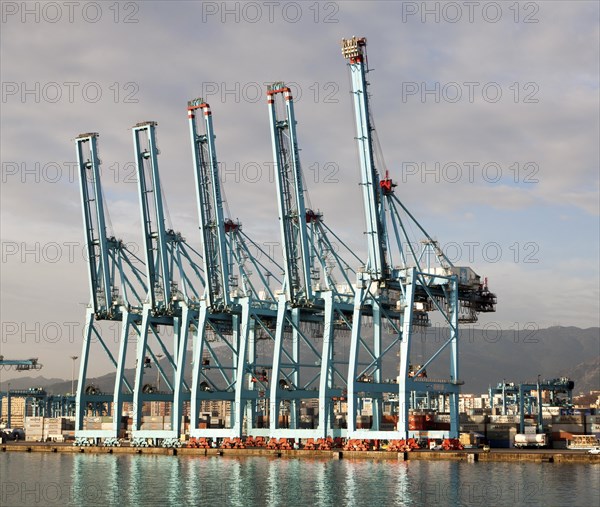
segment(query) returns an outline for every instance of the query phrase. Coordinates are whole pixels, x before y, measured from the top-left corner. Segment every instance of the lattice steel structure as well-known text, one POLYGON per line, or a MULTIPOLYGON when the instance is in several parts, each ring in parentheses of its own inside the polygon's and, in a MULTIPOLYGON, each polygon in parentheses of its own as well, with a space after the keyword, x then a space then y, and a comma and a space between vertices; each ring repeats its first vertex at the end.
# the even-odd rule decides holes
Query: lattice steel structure
POLYGON ((132 127, 143 237, 144 261, 136 258, 121 241, 108 234, 100 179, 97 134, 83 134, 76 139, 87 249, 91 300, 87 315, 78 390, 77 437, 103 438, 110 444, 120 434, 123 402, 133 402, 132 443, 140 446, 149 438, 162 440, 164 445, 176 445, 181 434, 185 403, 190 405, 189 436, 219 438, 248 435, 295 439, 334 436, 369 439, 397 439, 416 435, 408 426, 409 410, 441 393, 449 400, 451 428, 444 436, 458 436, 459 353, 459 323, 476 321, 478 313, 495 311, 496 298, 470 267, 454 266, 398 197, 379 148, 368 94, 366 38, 343 39, 341 48, 350 70, 362 194, 366 224, 367 258, 364 263, 325 223, 322 214, 307 207, 307 192, 303 180, 292 92, 282 81, 269 85, 267 95, 283 259, 281 265, 243 232, 241 224, 225 216, 211 107, 201 98, 189 101, 187 106, 192 152, 201 252, 197 252, 170 224, 160 181, 155 122, 142 122, 132 127), (85 383, 92 335, 96 337, 115 368, 116 378, 113 394, 101 393, 85 383), (417 331, 430 325, 430 314, 446 327, 447 339, 417 365, 412 348, 417 331), (144 425, 143 405, 153 401, 171 404, 170 426, 144 425), (83 417, 89 407, 97 413, 109 412, 114 404, 112 430, 83 430, 83 417), (121 321, 121 336, 117 359, 102 338, 99 321, 121 321), (226 408, 227 420, 209 428, 201 419, 203 405, 216 401, 226 408), (301 404, 318 399, 318 428, 304 427, 300 418, 301 404), (128 342, 131 333, 137 334, 135 376, 133 386, 125 377, 128 342), (147 366, 155 365, 164 388, 160 390, 148 378, 147 366), (372 404, 372 423, 366 425, 362 417, 367 403, 372 404), (384 408, 396 423, 393 430, 384 428, 384 408), (172 343, 161 337, 160 328, 172 330, 172 343), (339 345, 349 342, 349 355, 339 354, 339 345), (334 402, 339 402, 338 423, 334 417, 334 402), (426 374, 437 368, 436 379, 426 374), (191 342, 191 368, 187 353, 191 342))
POLYGON ((445 393, 450 397, 451 437, 458 437, 458 396, 460 383, 459 371, 458 337, 460 321, 473 322, 478 312, 493 311, 496 299, 470 268, 453 266, 435 242, 395 194, 395 184, 389 176, 377 139, 370 105, 367 78, 369 72, 365 38, 342 39, 342 54, 348 61, 352 85, 352 95, 365 217, 368 259, 357 279, 354 302, 354 313, 348 372, 348 436, 352 438, 405 438, 412 435, 408 427, 409 412, 414 393, 432 392, 445 393), (435 311, 448 330, 448 339, 417 368, 410 363, 414 328, 429 325, 429 313, 435 311), (397 396, 399 418, 396 431, 380 431, 381 406, 384 397, 397 396), (437 379, 426 379, 426 369, 446 350, 450 350, 446 375, 437 379), (356 418, 364 398, 373 399, 373 425, 367 429, 357 427, 356 418), (399 370, 391 369, 391 383, 383 374, 384 359, 395 352, 399 355, 399 370), (408 233, 413 227, 422 235, 420 247, 415 246, 415 239, 408 233), (397 386, 393 381, 397 372, 397 386))
POLYGON ((84 332, 76 398, 76 415, 75 434, 77 438, 117 438, 120 426, 120 406, 123 400, 123 390, 131 400, 132 386, 124 376, 124 355, 122 346, 116 359, 103 335, 101 321, 121 322, 121 344, 133 332, 139 334, 144 293, 146 285, 143 272, 143 262, 127 246, 124 242, 108 232, 104 197, 100 177, 100 163, 97 133, 84 133, 76 138, 77 156, 88 268, 88 277, 91 300, 86 312, 84 332), (113 393, 101 393, 92 384, 88 385, 87 373, 90 362, 97 359, 90 349, 94 338, 113 366, 116 377, 113 393), (94 413, 113 414, 113 426, 111 430, 87 430, 83 427, 84 417, 89 408, 94 413), (116 406, 111 412, 111 404, 114 399, 116 406))

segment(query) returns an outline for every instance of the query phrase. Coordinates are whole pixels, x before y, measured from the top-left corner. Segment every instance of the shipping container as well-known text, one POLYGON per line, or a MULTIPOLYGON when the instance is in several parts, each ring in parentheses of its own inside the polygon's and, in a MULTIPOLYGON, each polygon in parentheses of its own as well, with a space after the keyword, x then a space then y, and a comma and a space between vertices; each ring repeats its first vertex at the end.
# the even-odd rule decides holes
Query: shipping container
POLYGON ((475 424, 461 423, 460 426, 460 431, 463 432, 472 432, 485 433, 486 428, 486 424, 475 424))
POLYGON ((589 429, 588 433, 594 433, 592 434, 600 433, 600 423, 593 423, 589 424, 589 429))
POLYGON ((561 415, 559 416, 555 416, 551 419, 553 423, 562 424, 584 424, 585 415, 561 415))
POLYGON ((564 431, 576 434, 585 434, 585 426, 582 424, 570 424, 554 423, 550 426, 552 432, 560 431, 564 431))
POLYGON ((409 414, 408 419, 408 429, 417 431, 425 429, 425 414, 409 414))
POLYGON ((514 415, 500 415, 496 416, 490 416, 490 422, 495 424, 497 423, 501 424, 514 423, 519 421, 518 417, 514 415))

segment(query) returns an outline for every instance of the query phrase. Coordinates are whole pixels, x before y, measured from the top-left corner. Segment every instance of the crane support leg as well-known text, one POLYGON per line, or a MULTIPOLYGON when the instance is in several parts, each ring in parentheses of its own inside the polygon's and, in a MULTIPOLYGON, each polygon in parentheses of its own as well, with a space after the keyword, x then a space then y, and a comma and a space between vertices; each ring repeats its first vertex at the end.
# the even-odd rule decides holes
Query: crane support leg
POLYGON ((402 325, 402 338, 400 348, 399 391, 399 413, 398 430, 403 438, 408 438, 408 417, 409 413, 411 392, 409 374, 409 369, 412 335, 412 323, 414 300, 414 296, 416 284, 416 269, 413 268, 409 278, 405 287, 405 306, 402 325))
POLYGON ((87 368, 89 359, 91 336, 95 321, 95 314, 93 308, 89 307, 86 313, 84 337, 82 347, 81 359, 79 369, 78 387, 77 392, 75 429, 76 433, 83 430, 83 421, 86 411, 87 401, 85 398, 85 385, 87 374, 87 368))

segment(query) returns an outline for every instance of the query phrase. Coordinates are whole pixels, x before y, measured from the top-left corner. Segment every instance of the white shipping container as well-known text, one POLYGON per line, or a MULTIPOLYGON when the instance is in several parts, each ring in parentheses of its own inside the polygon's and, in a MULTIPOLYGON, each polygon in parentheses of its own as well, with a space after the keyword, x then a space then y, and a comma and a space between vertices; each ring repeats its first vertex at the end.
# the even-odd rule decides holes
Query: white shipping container
POLYGON ((513 423, 517 422, 517 420, 516 416, 512 415, 501 415, 497 416, 492 416, 491 421, 491 422, 498 423, 513 423))
POLYGON ((556 416, 560 415, 560 407, 544 406, 543 405, 542 411, 543 417, 550 416, 556 416))

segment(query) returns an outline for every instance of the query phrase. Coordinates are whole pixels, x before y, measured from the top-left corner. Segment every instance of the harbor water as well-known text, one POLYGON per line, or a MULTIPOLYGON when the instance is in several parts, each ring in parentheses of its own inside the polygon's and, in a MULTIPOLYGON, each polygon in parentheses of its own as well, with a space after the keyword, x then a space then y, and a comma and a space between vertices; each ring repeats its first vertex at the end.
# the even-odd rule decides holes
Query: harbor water
POLYGON ((5 507, 62 505, 67 506, 145 505, 152 506, 283 506, 300 505, 323 506, 367 506, 372 507, 395 506, 561 506, 585 507, 600 504, 600 465, 537 463, 471 463, 451 461, 397 461, 337 460, 255 457, 112 455, 102 454, 4 453, 0 457, 1 506, 5 507))

